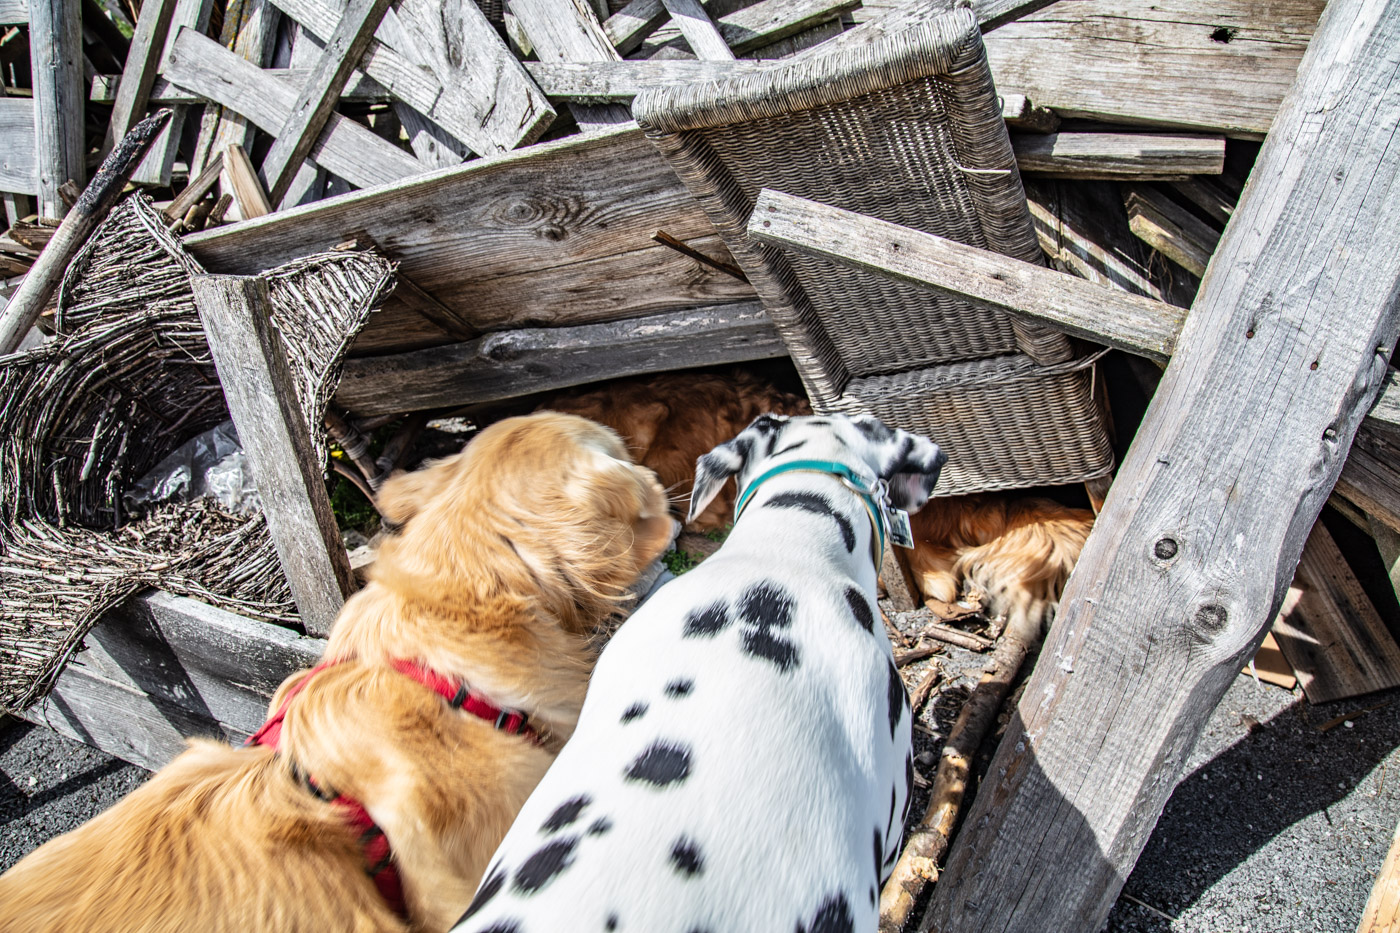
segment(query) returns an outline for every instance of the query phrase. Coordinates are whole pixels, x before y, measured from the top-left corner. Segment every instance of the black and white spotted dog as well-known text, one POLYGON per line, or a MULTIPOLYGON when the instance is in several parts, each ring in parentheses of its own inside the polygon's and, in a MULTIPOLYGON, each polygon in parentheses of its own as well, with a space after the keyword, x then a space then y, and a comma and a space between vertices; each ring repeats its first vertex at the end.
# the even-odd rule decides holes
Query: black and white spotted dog
POLYGON ((690 515, 704 509, 728 477, 737 473, 740 517, 724 545, 698 568, 664 586, 621 627, 599 659, 576 730, 506 836, 456 933, 631 930, 637 933, 755 933, 875 930, 879 888, 898 857, 912 774, 909 702, 875 606, 877 567, 886 532, 885 488, 894 507, 915 510, 927 502, 945 457, 934 443, 867 418, 763 416, 732 440, 700 458, 690 515))

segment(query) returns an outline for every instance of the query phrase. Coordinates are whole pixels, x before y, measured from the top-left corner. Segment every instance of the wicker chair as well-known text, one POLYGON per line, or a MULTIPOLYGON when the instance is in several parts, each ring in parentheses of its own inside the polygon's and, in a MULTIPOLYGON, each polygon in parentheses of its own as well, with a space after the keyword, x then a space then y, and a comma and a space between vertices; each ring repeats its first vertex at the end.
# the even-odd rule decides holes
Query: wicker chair
POLYGON ((744 233, 757 195, 763 187, 786 192, 1038 263, 1043 263, 974 16, 960 8, 861 48, 812 57, 726 82, 646 90, 634 100, 633 115, 710 216, 772 315, 818 411, 874 414, 890 423, 931 435, 950 453, 939 494, 1078 482, 1106 476, 1114 466, 1103 413, 1094 396, 1093 361, 1057 330, 829 261, 761 244, 744 233))

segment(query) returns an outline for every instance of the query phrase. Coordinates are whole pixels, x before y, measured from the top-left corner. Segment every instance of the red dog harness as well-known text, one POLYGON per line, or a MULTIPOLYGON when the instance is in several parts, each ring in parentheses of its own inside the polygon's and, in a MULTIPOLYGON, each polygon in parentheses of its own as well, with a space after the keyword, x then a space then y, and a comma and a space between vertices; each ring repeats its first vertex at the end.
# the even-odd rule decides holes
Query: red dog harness
MULTIPOLYGON (((393 863, 390 842, 360 801, 321 787, 312 778, 293 765, 303 782, 312 793, 340 808, 347 822, 358 834, 367 862, 367 871, 382 896, 392 909, 402 916, 407 914, 401 879, 393 863)), ((451 706, 493 723, 495 728, 512 735, 521 735, 538 744, 539 738, 523 712, 500 708, 471 690, 465 682, 445 676, 415 661, 395 660, 390 662, 392 667, 443 697, 451 706)), ((320 672, 341 662, 331 661, 318 664, 288 692, 278 710, 247 740, 246 745, 262 745, 279 752, 283 724, 291 700, 320 672)))

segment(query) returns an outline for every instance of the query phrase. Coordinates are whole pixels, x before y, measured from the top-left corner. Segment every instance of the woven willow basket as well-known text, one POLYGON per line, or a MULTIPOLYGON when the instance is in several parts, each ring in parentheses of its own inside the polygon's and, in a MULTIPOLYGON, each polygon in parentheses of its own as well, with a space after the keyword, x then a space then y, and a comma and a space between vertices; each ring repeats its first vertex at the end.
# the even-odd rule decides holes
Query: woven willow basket
MULTIPOLYGON (((136 195, 119 205, 73 261, 60 288, 56 337, 36 350, 0 358, 0 709, 18 712, 42 698, 101 613, 146 588, 159 588, 264 620, 294 624, 295 611, 262 516, 234 516, 207 505, 165 505, 134 521, 121 510, 121 492, 183 442, 229 417, 191 294, 190 276, 202 271, 173 238, 144 196, 136 195)), ((308 424, 320 424, 350 342, 391 288, 391 264, 369 253, 334 253, 308 257, 266 272, 273 311, 308 424)), ((313 431, 313 443, 324 458, 325 439, 313 431)))
POLYGON ((1078 481, 1104 475, 1114 466, 1102 413, 1093 400, 1092 360, 1077 359, 1074 345, 1058 330, 830 261, 765 246, 744 233, 759 191, 767 188, 829 204, 1029 261, 1043 263, 974 15, 961 8, 859 49, 847 49, 723 82, 646 90, 634 100, 633 115, 701 204, 750 278, 780 331, 818 411, 871 412, 903 428, 929 432, 950 454, 940 494, 1078 481))

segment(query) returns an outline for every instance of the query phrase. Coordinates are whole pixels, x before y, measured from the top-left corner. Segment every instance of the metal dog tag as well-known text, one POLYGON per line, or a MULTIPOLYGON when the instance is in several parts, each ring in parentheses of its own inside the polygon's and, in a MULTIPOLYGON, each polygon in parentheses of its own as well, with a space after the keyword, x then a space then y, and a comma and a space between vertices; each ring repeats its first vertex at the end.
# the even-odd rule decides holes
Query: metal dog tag
POLYGON ((914 546, 914 541, 908 513, 891 505, 883 504, 890 539, 894 544, 911 550, 914 546))

